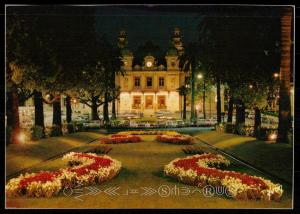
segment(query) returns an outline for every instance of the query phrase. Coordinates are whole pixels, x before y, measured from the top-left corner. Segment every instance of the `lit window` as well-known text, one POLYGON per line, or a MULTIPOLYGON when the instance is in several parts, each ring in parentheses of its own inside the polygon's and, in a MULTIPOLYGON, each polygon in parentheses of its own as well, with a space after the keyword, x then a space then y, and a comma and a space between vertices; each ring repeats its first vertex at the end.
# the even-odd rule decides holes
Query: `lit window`
POLYGON ((152 77, 147 77, 146 83, 147 87, 152 87, 152 77))
POLYGON ((152 109, 153 107, 153 96, 152 95, 149 95, 145 96, 145 105, 146 109, 152 109))
POLYGON ((165 96, 159 96, 157 97, 158 101, 157 104, 158 102, 158 109, 166 109, 166 101, 165 96))
POLYGON ((141 107, 141 96, 134 96, 133 99, 133 104, 132 108, 135 109, 140 109, 141 107))
POLYGON ((162 87, 164 86, 164 77, 159 77, 159 86, 162 87))
POLYGON ((140 77, 135 77, 135 82, 134 80, 135 84, 135 87, 140 87, 140 77))

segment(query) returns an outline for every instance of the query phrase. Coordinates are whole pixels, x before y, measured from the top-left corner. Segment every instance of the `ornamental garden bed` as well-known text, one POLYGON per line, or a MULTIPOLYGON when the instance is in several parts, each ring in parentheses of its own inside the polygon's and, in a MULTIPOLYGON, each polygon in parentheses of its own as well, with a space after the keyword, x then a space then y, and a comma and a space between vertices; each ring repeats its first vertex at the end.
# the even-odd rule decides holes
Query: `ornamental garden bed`
POLYGON ((183 148, 182 147, 182 151, 186 154, 192 155, 197 154, 202 154, 206 152, 203 152, 207 149, 206 148, 199 146, 187 146, 183 148))
POLYGON ((16 178, 10 179, 5 188, 8 197, 24 196, 33 197, 51 197, 57 194, 66 188, 72 188, 79 185, 86 186, 97 183, 101 183, 111 179, 117 175, 121 169, 121 162, 105 155, 101 156, 91 153, 78 153, 72 152, 63 156, 63 160, 67 162, 69 167, 53 171, 42 171, 35 173, 30 173, 22 174, 16 178))
POLYGON ((209 153, 205 153, 200 155, 195 155, 184 158, 177 158, 164 167, 164 171, 165 175, 172 177, 183 183, 200 187, 205 187, 209 185, 216 188, 221 187, 225 188, 227 195, 235 199, 246 200, 250 199, 259 200, 272 200, 279 201, 283 193, 282 185, 278 184, 275 184, 268 180, 261 177, 253 176, 238 172, 222 170, 220 169, 229 166, 230 162, 221 155, 209 153))
POLYGON ((113 144, 130 143, 134 143, 141 142, 142 140, 139 136, 124 134, 114 134, 109 137, 105 138, 102 138, 100 141, 105 144, 113 144))
POLYGON ((170 131, 166 130, 168 131, 158 130, 137 130, 133 131, 125 131, 117 133, 123 135, 125 134, 126 135, 179 135, 179 133, 175 131, 170 131))
POLYGON ((174 144, 184 145, 188 145, 193 144, 195 143, 192 137, 188 135, 166 135, 162 134, 164 135, 157 135, 156 139, 158 142, 174 144))
POLYGON ((95 146, 93 147, 84 153, 88 153, 103 154, 108 154, 112 149, 112 147, 106 146, 95 146))

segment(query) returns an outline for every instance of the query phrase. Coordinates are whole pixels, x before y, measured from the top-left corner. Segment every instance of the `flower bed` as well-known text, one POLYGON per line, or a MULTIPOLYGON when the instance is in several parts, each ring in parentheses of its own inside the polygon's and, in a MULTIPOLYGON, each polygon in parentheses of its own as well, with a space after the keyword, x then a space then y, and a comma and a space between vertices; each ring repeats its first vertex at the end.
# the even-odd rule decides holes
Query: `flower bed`
POLYGON ((142 131, 144 130, 138 131, 139 130, 135 131, 126 131, 120 132, 117 134, 133 135, 179 135, 179 133, 175 131, 166 131, 156 130, 152 130, 142 131))
POLYGON ((177 144, 185 144, 183 145, 190 144, 194 144, 193 139, 191 136, 187 135, 180 135, 176 134, 178 135, 157 135, 156 140, 160 142, 166 143, 177 144))
POLYGON ((19 177, 11 179, 6 186, 6 194, 11 197, 24 195, 30 197, 51 197, 58 194, 62 190, 65 188, 70 188, 78 186, 79 184, 85 186, 103 182, 111 179, 117 175, 121 168, 121 162, 120 162, 105 155, 103 156, 98 156, 92 153, 78 153, 72 152, 63 156, 63 160, 67 161, 70 167, 64 169, 60 169, 56 171, 43 171, 36 173, 31 173, 21 174, 19 177))
POLYGON ((174 160, 164 167, 164 173, 168 176, 175 178, 180 181, 191 185, 195 185, 199 187, 203 187, 207 185, 211 185, 215 187, 223 186, 232 197, 236 199, 251 199, 274 200, 279 200, 281 197, 283 192, 281 184, 275 184, 270 181, 260 177, 252 176, 242 173, 231 171, 222 170, 217 168, 228 166, 230 162, 220 155, 208 153, 205 153, 201 155, 196 155, 174 160))
POLYGON ((106 138, 102 138, 101 141, 102 143, 107 144, 112 144, 127 143, 131 143, 140 142, 141 140, 142 139, 138 136, 129 135, 125 134, 114 134, 116 135, 111 135, 111 137, 106 138))

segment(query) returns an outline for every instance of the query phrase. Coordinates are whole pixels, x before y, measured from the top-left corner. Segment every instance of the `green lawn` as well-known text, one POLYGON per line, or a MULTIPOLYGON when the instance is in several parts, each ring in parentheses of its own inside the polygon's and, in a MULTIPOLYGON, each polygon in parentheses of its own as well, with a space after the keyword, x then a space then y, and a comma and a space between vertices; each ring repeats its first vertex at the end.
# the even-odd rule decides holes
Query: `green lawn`
POLYGON ((103 135, 96 132, 79 132, 60 137, 51 137, 43 139, 36 141, 28 142, 24 144, 17 145, 11 144, 6 147, 6 175, 8 176, 17 172, 20 170, 30 167, 43 161, 56 155, 77 147, 84 146, 90 141, 103 135))
MULTIPOLYGON (((201 190, 197 187, 185 185, 163 175, 163 167, 175 158, 186 156, 181 150, 182 145, 172 145, 155 142, 155 136, 142 136, 144 142, 138 143, 111 145, 113 149, 108 155, 122 162, 122 169, 119 175, 110 181, 103 184, 92 186, 103 191, 115 187, 119 195, 109 195, 103 192, 93 195, 88 195, 89 190, 83 187, 83 193, 75 194, 66 197, 62 192, 59 196, 48 199, 42 198, 13 198, 7 199, 7 206, 15 207, 38 208, 136 208, 260 208, 273 208, 277 207, 286 208, 290 208, 292 202, 290 190, 285 191, 282 200, 279 202, 269 201, 238 201, 220 196, 206 197, 201 193, 192 191, 201 190), (145 193, 145 188, 152 188, 155 192, 151 195, 140 195, 145 193), (169 188, 174 190, 175 186, 179 191, 175 196, 175 191, 168 195, 164 195, 169 188), (182 194, 185 187, 185 191, 191 191, 186 196, 182 194), (82 201, 74 197, 79 197, 82 201)), ((40 165, 33 170, 50 170, 66 166, 60 159, 57 159, 40 165)), ((233 161, 233 165, 229 169, 246 172, 253 175, 260 175, 250 169, 233 161)), ((207 151, 211 151, 207 146, 207 151)), ((100 143, 91 143, 97 145, 100 143)))
POLYGON ((212 132, 207 132, 196 135, 200 139, 237 157, 272 174, 291 183, 292 182, 293 160, 293 151, 292 144, 283 144, 271 143, 264 141, 256 140, 255 138, 249 137, 240 136, 232 134, 228 134, 223 132, 214 131, 212 132))

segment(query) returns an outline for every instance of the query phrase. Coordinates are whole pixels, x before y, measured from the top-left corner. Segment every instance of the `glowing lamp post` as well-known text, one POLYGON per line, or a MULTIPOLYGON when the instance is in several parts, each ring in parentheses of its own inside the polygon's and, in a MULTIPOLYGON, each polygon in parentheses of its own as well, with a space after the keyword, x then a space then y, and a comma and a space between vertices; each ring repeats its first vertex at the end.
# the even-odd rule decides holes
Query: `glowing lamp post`
POLYGON ((202 79, 203 77, 203 75, 202 74, 198 74, 197 77, 198 79, 202 79))
POLYGON ((199 73, 197 76, 197 77, 199 80, 203 79, 203 118, 206 119, 205 104, 205 80, 203 78, 203 74, 199 73))

